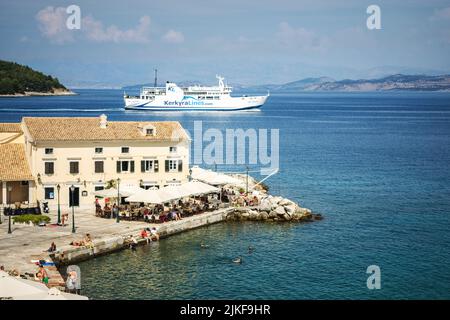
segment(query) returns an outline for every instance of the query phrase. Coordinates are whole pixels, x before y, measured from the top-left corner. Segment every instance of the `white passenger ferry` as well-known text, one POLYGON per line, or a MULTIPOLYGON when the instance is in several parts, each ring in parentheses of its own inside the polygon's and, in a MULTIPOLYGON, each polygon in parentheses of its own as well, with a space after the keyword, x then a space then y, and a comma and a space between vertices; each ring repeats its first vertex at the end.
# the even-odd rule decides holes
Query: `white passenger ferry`
POLYGON ((256 109, 261 107, 266 101, 270 94, 262 96, 245 96, 237 97, 231 96, 232 88, 224 84, 224 77, 216 76, 218 80, 218 86, 213 86, 209 87, 203 86, 178 87, 174 82, 167 82, 165 87, 157 87, 155 78, 155 87, 142 87, 140 91, 140 96, 130 96, 124 93, 125 109, 159 111, 230 111, 256 109))

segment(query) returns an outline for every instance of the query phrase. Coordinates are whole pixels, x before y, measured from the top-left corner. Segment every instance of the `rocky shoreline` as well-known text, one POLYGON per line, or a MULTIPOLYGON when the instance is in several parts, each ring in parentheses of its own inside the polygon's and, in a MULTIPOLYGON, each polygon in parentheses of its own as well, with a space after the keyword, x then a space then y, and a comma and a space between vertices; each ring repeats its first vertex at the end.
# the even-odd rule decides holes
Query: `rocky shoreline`
POLYGON ((276 196, 269 195, 261 200, 260 206, 250 207, 245 207, 237 208, 226 216, 226 221, 251 221, 274 222, 310 222, 324 219, 321 213, 313 213, 310 209, 301 207, 294 202, 288 199, 276 196))
POLYGON ((78 94, 74 92, 69 90, 63 90, 55 89, 54 92, 30 92, 11 94, 4 94, 0 95, 0 97, 22 97, 41 96, 67 96, 76 95, 78 94))

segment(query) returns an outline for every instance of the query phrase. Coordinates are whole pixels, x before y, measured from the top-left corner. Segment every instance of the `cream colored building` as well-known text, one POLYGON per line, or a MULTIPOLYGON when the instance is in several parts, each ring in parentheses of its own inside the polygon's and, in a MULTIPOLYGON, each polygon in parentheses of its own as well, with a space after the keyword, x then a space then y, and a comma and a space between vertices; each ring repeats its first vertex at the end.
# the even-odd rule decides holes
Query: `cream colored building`
MULTIPOLYGON (((190 138, 179 122, 136 122, 108 121, 106 115, 94 118, 76 117, 57 118, 51 117, 23 117, 20 127, 22 135, 14 138, 17 145, 22 145, 26 161, 33 180, 29 180, 27 200, 23 194, 20 199, 29 203, 47 201, 51 209, 57 208, 59 187, 59 201, 63 211, 72 205, 84 208, 92 208, 94 203, 94 192, 106 187, 110 181, 120 179, 119 188, 126 189, 157 187, 180 184, 187 181, 189 173, 189 154, 190 138), (75 188, 72 199, 71 185, 75 188)), ((24 176, 17 178, 30 179, 24 176)))

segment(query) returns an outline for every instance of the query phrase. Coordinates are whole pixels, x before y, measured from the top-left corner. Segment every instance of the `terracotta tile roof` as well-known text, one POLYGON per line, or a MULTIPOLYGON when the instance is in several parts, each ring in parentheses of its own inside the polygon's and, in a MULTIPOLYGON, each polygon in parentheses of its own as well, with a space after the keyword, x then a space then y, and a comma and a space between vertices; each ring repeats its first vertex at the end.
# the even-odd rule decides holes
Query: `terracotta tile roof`
POLYGON ((23 120, 30 134, 35 141, 99 141, 122 140, 138 140, 161 141, 176 141, 182 139, 188 139, 188 135, 179 122, 140 122, 108 121, 106 128, 100 128, 100 117, 24 117, 23 120), (148 125, 155 127, 155 135, 151 136, 143 134, 142 128, 148 125))
POLYGON ((0 181, 17 181, 34 180, 31 173, 26 157, 24 145, 19 143, 12 143, 8 144, 4 144, 0 145, 0 181))
POLYGON ((20 133, 22 132, 21 125, 20 123, 0 123, 0 132, 15 133, 20 133))

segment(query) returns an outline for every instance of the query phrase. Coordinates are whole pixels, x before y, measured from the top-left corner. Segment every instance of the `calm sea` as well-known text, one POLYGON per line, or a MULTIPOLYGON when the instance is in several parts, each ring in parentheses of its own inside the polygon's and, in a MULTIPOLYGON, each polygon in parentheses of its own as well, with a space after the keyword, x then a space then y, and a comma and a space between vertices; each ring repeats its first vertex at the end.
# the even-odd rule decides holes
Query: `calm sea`
MULTIPOLYGON (((121 90, 78 90, 81 95, 70 97, 0 98, 0 121, 19 121, 22 116, 96 116, 105 112, 111 120, 178 120, 191 131, 195 120, 202 120, 204 128, 280 128, 280 172, 266 181, 273 192, 297 201, 302 205, 324 214, 325 220, 309 224, 222 223, 181 234, 132 252, 124 251, 80 264, 83 278, 83 293, 92 298, 157 299, 243 298, 270 299, 450 299, 450 93, 320 93, 272 95, 260 112, 163 114, 122 110, 121 90), (381 290, 367 290, 366 267, 377 264, 381 269, 381 290), (230 261, 237 256, 243 256, 243 264, 237 265, 230 261), (203 241, 211 246, 203 250, 198 246, 203 241), (246 253, 249 244, 256 248, 252 254, 246 253)), ((218 170, 244 171, 243 166, 225 167, 220 165, 218 170)))

